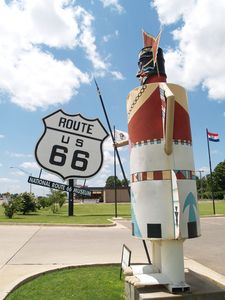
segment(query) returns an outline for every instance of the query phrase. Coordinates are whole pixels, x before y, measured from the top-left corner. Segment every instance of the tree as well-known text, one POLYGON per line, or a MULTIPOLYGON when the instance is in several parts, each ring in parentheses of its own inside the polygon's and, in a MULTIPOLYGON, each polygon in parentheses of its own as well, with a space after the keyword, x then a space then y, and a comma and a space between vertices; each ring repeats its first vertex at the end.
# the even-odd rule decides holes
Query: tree
MULTIPOLYGON (((114 176, 109 176, 106 181, 105 188, 114 188, 115 184, 115 181, 114 176)), ((121 187, 122 186, 120 178, 119 180, 117 176, 116 177, 116 185, 117 187, 121 187)))
POLYGON ((37 207, 36 208, 36 204, 34 194, 29 193, 25 192, 20 194, 12 200, 15 204, 16 210, 24 215, 30 212, 35 212, 37 207))
POLYGON ((217 191, 225 191, 225 159, 224 161, 219 163, 215 168, 213 173, 214 177, 214 181, 215 181, 217 187, 217 191))
POLYGON ((225 160, 224 160, 217 165, 212 173, 212 177, 209 173, 201 179, 201 180, 197 178, 197 188, 200 195, 200 188, 202 185, 203 193, 203 197, 209 199, 212 197, 212 192, 211 188, 213 184, 213 188, 214 194, 215 199, 223 199, 225 194, 225 160))
POLYGON ((121 186, 123 187, 127 187, 127 186, 128 183, 128 187, 130 185, 130 181, 127 179, 126 178, 127 182, 127 185, 126 183, 125 179, 122 179, 121 182, 121 186))

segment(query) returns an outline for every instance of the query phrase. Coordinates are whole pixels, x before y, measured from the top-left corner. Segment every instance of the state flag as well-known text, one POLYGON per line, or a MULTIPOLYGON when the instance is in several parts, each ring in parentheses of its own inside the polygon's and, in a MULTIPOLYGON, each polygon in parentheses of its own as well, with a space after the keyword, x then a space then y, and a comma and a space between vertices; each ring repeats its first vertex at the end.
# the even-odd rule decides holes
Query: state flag
POLYGON ((208 140, 214 142, 219 142, 220 141, 219 136, 217 133, 208 132, 208 140))
POLYGON ((115 130, 115 142, 118 143, 118 142, 127 141, 128 139, 128 133, 123 131, 115 130))

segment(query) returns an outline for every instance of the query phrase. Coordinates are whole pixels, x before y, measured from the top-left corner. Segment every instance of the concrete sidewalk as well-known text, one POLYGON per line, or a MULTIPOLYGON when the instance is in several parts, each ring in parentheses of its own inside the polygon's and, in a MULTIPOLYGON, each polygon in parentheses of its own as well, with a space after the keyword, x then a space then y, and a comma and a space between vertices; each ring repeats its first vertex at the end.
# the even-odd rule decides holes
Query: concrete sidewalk
MULTIPOLYGON (((0 225, 0 299, 2 299, 16 286, 27 278, 43 272, 69 266, 87 265, 92 264, 120 263, 121 257, 122 245, 125 244, 132 250, 132 263, 147 263, 145 252, 141 241, 132 237, 129 229, 121 222, 114 227, 96 227, 92 228, 82 227, 55 227, 49 226, 0 225)), ((204 275, 225 286, 225 277, 198 263, 185 257, 185 266, 193 271, 204 275)))

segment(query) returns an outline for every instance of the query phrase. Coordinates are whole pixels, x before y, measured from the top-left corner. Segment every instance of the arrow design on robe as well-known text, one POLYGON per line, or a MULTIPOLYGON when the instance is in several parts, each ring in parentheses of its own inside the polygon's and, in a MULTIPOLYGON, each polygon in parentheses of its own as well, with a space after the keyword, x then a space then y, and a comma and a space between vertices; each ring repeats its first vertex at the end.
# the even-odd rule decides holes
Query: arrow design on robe
POLYGON ((190 192, 185 200, 184 206, 183 209, 183 214, 185 210, 188 206, 189 208, 189 222, 195 222, 197 221, 196 217, 196 213, 195 212, 197 209, 197 204, 194 196, 192 192, 190 192))
POLYGON ((136 200, 133 192, 131 192, 131 201, 132 203, 131 208, 132 222, 134 227, 133 228, 134 232, 133 232, 136 237, 140 237, 140 238, 142 237, 141 232, 139 228, 135 213, 134 214, 134 210, 133 206, 136 202, 136 200))

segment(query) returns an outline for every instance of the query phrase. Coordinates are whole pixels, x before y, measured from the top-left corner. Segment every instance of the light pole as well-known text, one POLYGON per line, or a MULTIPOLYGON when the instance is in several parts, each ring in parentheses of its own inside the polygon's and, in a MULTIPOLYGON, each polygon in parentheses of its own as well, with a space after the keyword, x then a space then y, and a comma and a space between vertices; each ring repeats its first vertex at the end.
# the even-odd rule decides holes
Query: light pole
MULTIPOLYGON (((30 175, 28 176, 32 176, 32 173, 30 173, 21 168, 13 166, 10 166, 10 168, 17 169, 24 173, 30 175)), ((32 185, 30 182, 30 195, 32 192, 32 185)))
POLYGON ((201 196, 201 201, 203 197, 202 196, 203 192, 202 179, 202 175, 201 174, 205 171, 203 170, 199 170, 196 172, 199 172, 200 176, 200 182, 201 196))

